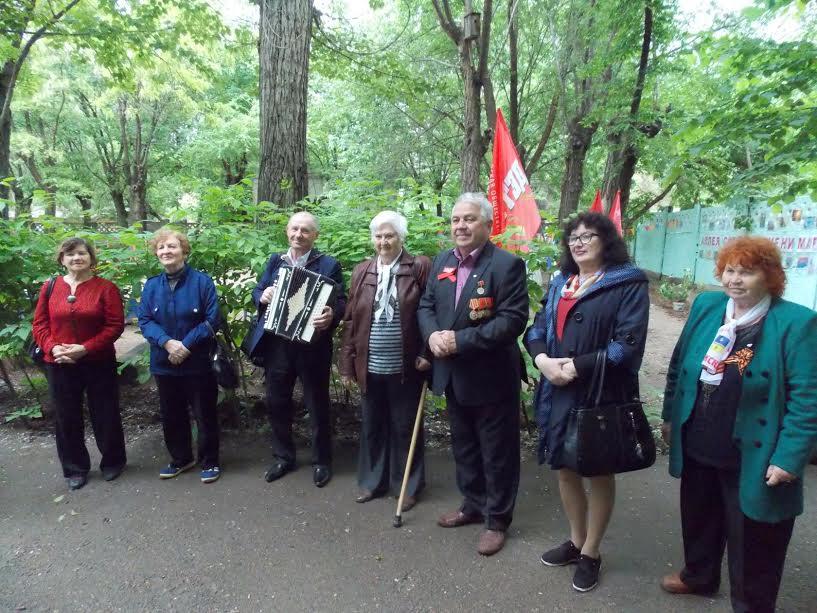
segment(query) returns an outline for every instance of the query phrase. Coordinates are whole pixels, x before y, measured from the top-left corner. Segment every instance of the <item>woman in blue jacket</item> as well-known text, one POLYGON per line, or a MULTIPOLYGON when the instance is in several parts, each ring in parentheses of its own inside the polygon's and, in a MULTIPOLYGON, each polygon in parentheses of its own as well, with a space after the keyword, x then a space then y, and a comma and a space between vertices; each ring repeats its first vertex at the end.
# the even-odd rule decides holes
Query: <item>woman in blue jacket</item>
POLYGON ((138 312, 141 331, 150 344, 150 370, 156 380, 160 401, 160 409, 165 441, 171 457, 170 463, 160 470, 161 479, 173 478, 196 465, 192 450, 191 428, 188 407, 192 409, 198 432, 198 462, 201 467, 201 481, 209 484, 220 477, 219 456, 219 428, 216 411, 218 388, 209 359, 214 342, 214 334, 220 323, 216 287, 209 276, 189 266, 186 261, 191 251, 186 235, 164 227, 156 232, 149 244, 165 270, 162 274, 149 278, 144 287, 138 312))

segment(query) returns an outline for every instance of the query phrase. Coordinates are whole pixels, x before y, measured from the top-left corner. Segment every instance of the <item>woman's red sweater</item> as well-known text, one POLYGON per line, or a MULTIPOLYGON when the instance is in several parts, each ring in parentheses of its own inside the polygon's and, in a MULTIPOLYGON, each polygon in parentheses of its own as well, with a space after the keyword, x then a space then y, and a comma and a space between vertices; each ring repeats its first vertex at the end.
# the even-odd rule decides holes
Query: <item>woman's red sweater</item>
POLYGON ((41 289, 32 324, 33 336, 45 355, 45 362, 55 362, 51 352, 54 346, 60 344, 82 344, 88 352, 82 361, 101 361, 115 358, 114 342, 124 331, 124 314, 120 291, 114 283, 99 277, 94 277, 77 285, 75 302, 69 304, 70 287, 62 276, 58 276, 47 304, 45 298, 49 281, 45 282, 41 289))

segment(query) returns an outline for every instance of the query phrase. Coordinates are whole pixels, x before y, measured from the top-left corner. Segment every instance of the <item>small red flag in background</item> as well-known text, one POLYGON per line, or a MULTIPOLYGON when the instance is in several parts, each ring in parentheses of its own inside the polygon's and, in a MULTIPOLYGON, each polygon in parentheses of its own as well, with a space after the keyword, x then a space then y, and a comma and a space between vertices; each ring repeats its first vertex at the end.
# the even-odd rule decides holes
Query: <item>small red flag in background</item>
MULTIPOLYGON (((623 234, 621 216, 621 206, 620 201, 621 197, 620 190, 618 190, 615 195, 608 214, 608 217, 616 227, 620 236, 624 235, 623 234)), ((600 190, 597 190, 594 200, 588 212, 604 214, 604 208, 602 202, 600 190)))
POLYGON ((597 190, 594 200, 588 212, 595 213, 604 213, 600 190, 597 190))
POLYGON ((619 189, 615 195, 608 216, 613 223, 615 225, 620 236, 623 236, 621 213, 621 194, 619 189))
MULTIPOLYGON (((513 235, 513 239, 521 241, 530 240, 536 233, 541 223, 541 219, 534 196, 501 111, 497 109, 492 165, 488 188, 488 198, 493 207, 493 218, 492 237, 501 234, 510 226, 520 226, 523 232, 513 235)), ((508 245, 509 249, 520 248, 527 251, 526 245, 508 245)))

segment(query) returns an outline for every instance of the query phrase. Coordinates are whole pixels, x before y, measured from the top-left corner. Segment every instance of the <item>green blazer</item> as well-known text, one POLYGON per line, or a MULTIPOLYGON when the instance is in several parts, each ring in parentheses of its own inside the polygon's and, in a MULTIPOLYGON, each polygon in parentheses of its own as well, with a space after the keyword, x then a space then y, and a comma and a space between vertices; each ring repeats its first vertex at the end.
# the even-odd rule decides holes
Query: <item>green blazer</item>
MULTIPOLYGON (((755 521, 777 522, 794 517, 803 511, 803 472, 817 438, 817 313, 805 307, 780 299, 774 299, 755 345, 755 354, 744 374, 733 437, 741 453, 739 495, 741 511, 755 521), (769 487, 764 483, 768 465, 775 465, 797 476, 795 483, 769 487)), ((673 353, 668 371, 662 414, 664 421, 672 423, 669 471, 675 477, 681 477, 683 460, 682 427, 690 416, 696 400, 701 363, 718 329, 722 325, 728 298, 723 292, 705 292, 697 297, 673 353)))

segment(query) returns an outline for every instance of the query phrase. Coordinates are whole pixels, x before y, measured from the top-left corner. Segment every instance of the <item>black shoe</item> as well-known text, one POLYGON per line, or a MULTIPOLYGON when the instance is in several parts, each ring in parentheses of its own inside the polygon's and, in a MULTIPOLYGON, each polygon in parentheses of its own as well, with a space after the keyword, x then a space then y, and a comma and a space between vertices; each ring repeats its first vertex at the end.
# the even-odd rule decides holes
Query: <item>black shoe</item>
POLYGON ((102 470, 102 476, 105 481, 112 481, 118 478, 124 470, 125 466, 124 465, 118 467, 106 468, 102 470))
POLYGON ((293 466, 283 461, 277 461, 267 470, 264 477, 267 482, 272 482, 282 477, 293 470, 293 466))
POLYGON ((586 592, 595 588, 598 584, 601 558, 595 559, 583 554, 579 558, 573 580, 573 588, 580 592, 586 592))
POLYGON ((332 475, 330 467, 326 465, 315 465, 313 471, 313 480, 316 486, 320 488, 324 487, 331 479, 332 475))
POLYGON ((68 486, 69 490, 77 490, 81 488, 86 485, 87 481, 87 476, 83 474, 81 475, 76 475, 66 478, 66 482, 68 486))
POLYGON ((553 549, 544 552, 540 558, 541 562, 547 566, 563 566, 578 562, 581 554, 580 550, 574 545, 572 541, 568 541, 553 549))
POLYGON ((355 500, 356 503, 365 503, 370 501, 376 497, 374 492, 365 489, 361 489, 358 495, 355 500))

